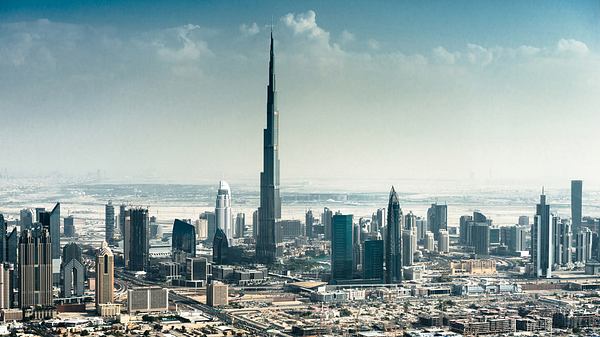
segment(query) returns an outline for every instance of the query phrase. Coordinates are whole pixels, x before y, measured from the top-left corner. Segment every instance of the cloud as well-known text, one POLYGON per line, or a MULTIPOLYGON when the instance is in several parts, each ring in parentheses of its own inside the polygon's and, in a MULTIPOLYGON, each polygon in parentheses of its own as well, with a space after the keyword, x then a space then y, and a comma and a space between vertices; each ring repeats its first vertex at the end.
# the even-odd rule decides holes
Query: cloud
POLYGON ((473 64, 482 65, 484 66, 489 64, 494 60, 494 55, 491 50, 476 44, 469 43, 467 46, 466 57, 469 62, 473 64))
POLYGON ((448 50, 441 46, 439 46, 433 49, 433 56, 436 61, 447 64, 453 64, 457 61, 461 54, 457 52, 453 53, 449 52, 448 50))
POLYGON ((240 25, 239 29, 243 36, 252 36, 258 34, 260 31, 260 29, 255 21, 253 23, 249 25, 245 24, 240 25))
POLYGON ((342 44, 346 44, 355 41, 355 35, 350 32, 346 30, 343 30, 341 34, 341 38, 340 40, 342 44))
POLYGON ((329 37, 329 33, 325 31, 317 25, 316 20, 316 13, 312 10, 310 10, 305 13, 295 14, 289 13, 282 18, 282 21, 285 25, 293 30, 294 34, 304 34, 312 38, 320 38, 324 37, 328 39, 329 37))
POLYGON ((584 56, 589 53, 589 49, 587 45, 583 42, 573 39, 560 39, 557 44, 556 49, 558 53, 563 55, 578 56, 584 56))
POLYGON ((379 50, 380 48, 380 42, 374 39, 369 39, 367 42, 368 47, 372 50, 379 50))
POLYGON ((157 55, 164 61, 175 63, 197 61, 202 55, 213 55, 206 42, 196 37, 193 33, 200 29, 200 27, 196 25, 189 24, 169 29, 164 32, 161 37, 153 41, 153 45, 155 46, 157 55))

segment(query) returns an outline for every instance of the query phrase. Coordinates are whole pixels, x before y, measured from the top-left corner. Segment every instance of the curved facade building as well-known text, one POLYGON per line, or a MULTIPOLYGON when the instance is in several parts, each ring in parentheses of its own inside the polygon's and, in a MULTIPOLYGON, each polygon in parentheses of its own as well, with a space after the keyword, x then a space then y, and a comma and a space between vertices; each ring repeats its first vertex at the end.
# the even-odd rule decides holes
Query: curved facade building
POLYGON ((214 238, 213 243, 213 263, 217 265, 226 264, 228 263, 228 250, 229 246, 228 242, 228 238, 225 233, 221 228, 217 228, 214 238))
POLYGON ((231 191, 229 186, 226 181, 220 181, 219 184, 217 196, 216 201, 215 211, 216 227, 222 229, 225 234, 230 241, 233 236, 233 217, 231 207, 231 191))
POLYGON ((387 214, 387 221, 385 241, 385 261, 386 265, 385 278, 385 282, 389 284, 401 282, 402 278, 402 254, 401 234, 403 217, 399 202, 398 196, 393 186, 390 192, 387 214))
POLYGON ((174 222, 172 234, 172 245, 173 257, 179 253, 184 253, 188 257, 196 257, 196 229, 193 225, 178 219, 177 218, 174 222))

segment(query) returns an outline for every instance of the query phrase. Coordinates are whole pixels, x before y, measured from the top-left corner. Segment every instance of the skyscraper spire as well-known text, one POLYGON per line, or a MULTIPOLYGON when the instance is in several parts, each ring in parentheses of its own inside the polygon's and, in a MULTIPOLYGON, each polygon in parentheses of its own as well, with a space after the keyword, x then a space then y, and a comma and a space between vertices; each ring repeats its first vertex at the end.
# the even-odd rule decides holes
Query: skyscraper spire
POLYGON ((270 49, 269 72, 269 83, 267 87, 267 126, 263 134, 264 146, 263 170, 260 177, 261 186, 260 193, 260 206, 258 210, 259 222, 256 249, 256 256, 258 261, 268 264, 274 262, 276 254, 276 241, 275 230, 276 222, 281 216, 281 206, 279 186, 279 158, 278 154, 279 116, 277 109, 275 78, 274 53, 274 43, 272 31, 271 30, 270 49))

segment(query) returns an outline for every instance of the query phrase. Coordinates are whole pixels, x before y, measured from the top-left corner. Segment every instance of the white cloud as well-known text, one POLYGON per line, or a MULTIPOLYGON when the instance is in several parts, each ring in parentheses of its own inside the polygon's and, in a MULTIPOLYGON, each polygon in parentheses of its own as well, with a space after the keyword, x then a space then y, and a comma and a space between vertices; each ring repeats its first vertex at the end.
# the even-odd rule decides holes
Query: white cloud
POLYGON ((380 48, 380 42, 374 39, 369 39, 367 42, 368 47, 372 50, 379 50, 380 48))
POLYGON ((560 39, 557 44, 557 53, 565 55, 583 56, 589 53, 589 49, 585 43, 574 39, 560 39))
POLYGON ((201 27, 195 25, 189 24, 186 25, 166 30, 164 34, 161 38, 155 40, 153 44, 156 48, 157 55, 164 61, 176 63, 183 62, 196 61, 203 55, 211 55, 212 53, 208 47, 206 42, 198 38, 195 38, 193 33, 201 27))
POLYGON ((473 64, 483 65, 484 66, 489 64, 493 61, 494 57, 493 53, 491 50, 476 44, 469 43, 467 46, 466 57, 469 62, 473 64))
POLYGON ((304 34, 310 37, 315 38, 319 38, 324 37, 329 38, 329 33, 325 31, 317 25, 316 20, 316 13, 312 10, 307 11, 309 12, 297 14, 289 13, 282 18, 282 22, 288 27, 292 29, 295 34, 304 34))
POLYGON ((460 56, 460 53, 456 52, 450 52, 442 46, 439 46, 433 49, 433 56, 435 60, 439 62, 449 64, 455 64, 460 56))
POLYGON ((341 34, 341 38, 340 40, 342 44, 346 44, 355 41, 355 35, 350 32, 346 30, 343 30, 341 34))
POLYGON ((243 36, 252 36, 257 34, 261 31, 256 22, 253 22, 253 23, 249 25, 245 24, 240 25, 240 32, 241 32, 243 36))

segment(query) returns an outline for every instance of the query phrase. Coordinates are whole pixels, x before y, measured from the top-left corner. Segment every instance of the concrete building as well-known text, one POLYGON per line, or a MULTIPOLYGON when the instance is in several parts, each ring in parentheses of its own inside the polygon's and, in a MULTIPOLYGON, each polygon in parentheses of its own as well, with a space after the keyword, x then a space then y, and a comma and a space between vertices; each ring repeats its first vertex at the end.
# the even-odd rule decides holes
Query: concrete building
POLYGON ((105 206, 105 241, 108 243, 112 243, 114 238, 115 220, 115 214, 114 207, 112 203, 113 202, 109 200, 109 201, 105 206))
POLYGON ((450 242, 449 235, 447 230, 440 230, 440 232, 438 244, 438 251, 441 253, 449 253, 450 249, 450 242))
POLYGON ((95 267, 96 271, 95 288, 95 303, 98 311, 100 305, 111 303, 114 301, 114 256, 107 243, 103 242, 100 248, 96 253, 95 267))
POLYGON ((571 214, 572 224, 575 232, 579 232, 581 226, 582 216, 582 184, 583 184, 582 180, 571 180, 571 214))
POLYGON ((207 298, 207 305, 214 307, 220 306, 224 306, 228 305, 228 285, 217 281, 212 281, 207 287, 206 300, 207 298))
POLYGON ((435 249, 435 244, 434 235, 432 232, 428 231, 425 234, 424 245, 424 249, 430 251, 434 251, 435 249))
POLYGON ((52 288, 53 284, 52 261, 52 249, 50 233, 47 228, 42 228, 39 232, 35 233, 30 230, 23 231, 19 242, 19 253, 20 307, 24 309, 39 305, 44 306, 49 306, 53 304, 53 299, 52 288))
POLYGON ((127 303, 128 313, 131 314, 147 312, 161 312, 168 311, 168 289, 160 287, 153 286, 151 287, 140 287, 128 289, 127 294, 127 303))
POLYGON ((216 226, 222 230, 230 241, 228 242, 231 247, 232 244, 232 240, 234 237, 234 232, 233 215, 231 207, 231 192, 230 187, 226 181, 220 181, 219 183, 216 200, 215 208, 215 212, 216 226))

